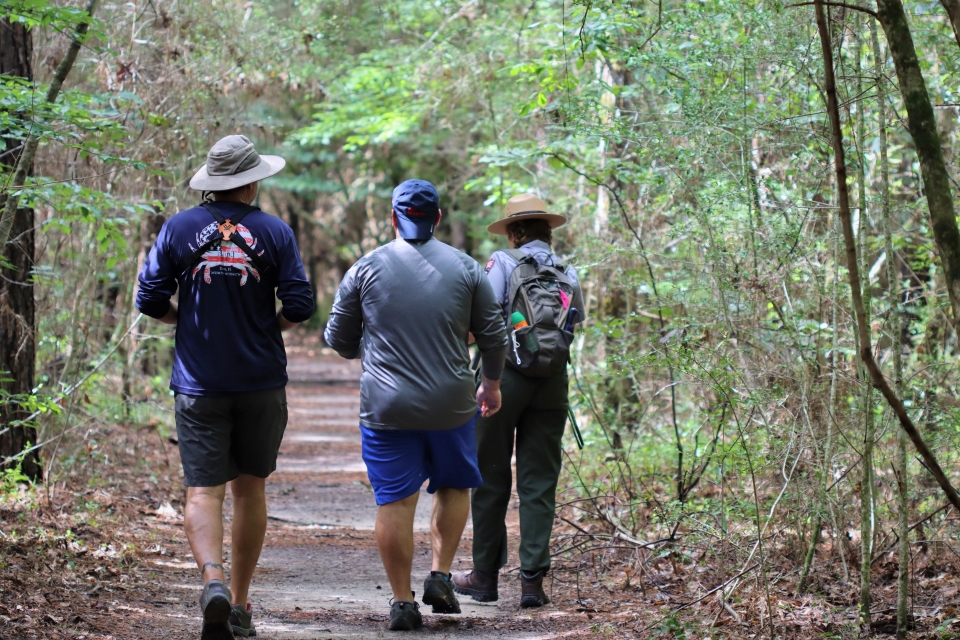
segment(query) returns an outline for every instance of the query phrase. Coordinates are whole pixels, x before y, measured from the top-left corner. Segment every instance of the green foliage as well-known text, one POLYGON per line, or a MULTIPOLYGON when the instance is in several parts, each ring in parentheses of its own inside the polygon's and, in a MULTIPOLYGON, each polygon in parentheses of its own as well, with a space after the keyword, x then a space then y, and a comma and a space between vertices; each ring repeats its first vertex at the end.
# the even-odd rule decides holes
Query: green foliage
MULTIPOLYGON (((51 28, 57 31, 72 30, 81 24, 96 24, 81 7, 71 6, 60 6, 52 3, 48 0, 5 0, 0 6, 0 18, 26 25, 29 29, 42 28, 51 28)), ((97 33, 94 29, 90 33, 97 33)))
MULTIPOLYGON (((9 466, 4 469, 0 469, 0 504, 5 503, 19 502, 28 507, 32 506, 35 498, 33 491, 34 486, 30 478, 23 473, 22 463, 18 462, 15 466, 9 466)), ((28 441, 27 448, 31 445, 28 441)))
POLYGON ((402 141, 418 123, 428 106, 424 99, 417 99, 414 85, 409 78, 410 69, 403 66, 381 66, 379 56, 372 55, 359 60, 357 65, 330 87, 334 96, 343 96, 344 101, 330 100, 320 103, 321 110, 315 115, 316 123, 295 133, 293 138, 301 145, 330 145, 332 140, 340 140, 344 151, 354 151, 369 144, 381 144, 402 141))

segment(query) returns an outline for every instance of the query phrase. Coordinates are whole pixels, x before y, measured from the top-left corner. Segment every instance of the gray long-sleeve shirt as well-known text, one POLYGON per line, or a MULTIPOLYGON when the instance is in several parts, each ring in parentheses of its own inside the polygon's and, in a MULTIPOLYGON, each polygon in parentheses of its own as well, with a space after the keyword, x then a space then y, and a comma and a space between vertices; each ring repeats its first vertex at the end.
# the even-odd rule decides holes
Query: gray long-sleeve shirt
POLYGON ((472 332, 482 355, 483 376, 495 380, 500 379, 508 344, 500 307, 482 268, 470 257, 436 239, 417 244, 398 239, 363 257, 347 272, 338 290, 324 335, 325 341, 344 358, 362 360, 360 423, 367 428, 397 430, 442 430, 456 428, 467 422, 477 411, 474 377, 469 365, 468 334, 472 332))

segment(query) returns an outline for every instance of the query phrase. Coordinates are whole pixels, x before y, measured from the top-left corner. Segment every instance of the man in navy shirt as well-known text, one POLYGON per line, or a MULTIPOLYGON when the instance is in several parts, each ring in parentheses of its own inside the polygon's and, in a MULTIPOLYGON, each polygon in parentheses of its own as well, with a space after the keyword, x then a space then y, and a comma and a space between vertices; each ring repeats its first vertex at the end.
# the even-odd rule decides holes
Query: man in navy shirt
POLYGON ((218 141, 190 183, 192 189, 213 194, 199 206, 177 213, 164 224, 140 274, 136 305, 145 314, 176 327, 176 345, 171 387, 175 394, 177 432, 186 488, 185 529, 204 582, 200 603, 203 614, 203 640, 255 635, 247 595, 266 531, 265 478, 275 470, 277 454, 287 420, 286 386, 286 358, 281 332, 309 318, 314 310, 314 302, 292 230, 281 220, 250 205, 258 195, 258 182, 280 171, 286 162, 278 156, 260 156, 246 136, 232 135, 218 141), (235 505, 232 533, 231 590, 224 585, 222 504, 229 481, 235 505), (170 300, 179 288, 179 306, 170 300), (283 305, 276 311, 276 297, 283 305))

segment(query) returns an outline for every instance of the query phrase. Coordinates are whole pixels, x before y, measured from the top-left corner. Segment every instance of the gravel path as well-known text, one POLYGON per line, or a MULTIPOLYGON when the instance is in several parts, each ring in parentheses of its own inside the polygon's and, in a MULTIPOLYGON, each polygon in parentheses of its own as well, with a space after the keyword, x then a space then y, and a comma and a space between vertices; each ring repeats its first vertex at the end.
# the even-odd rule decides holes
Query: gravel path
MULTIPOLYGON (((391 635, 386 629, 390 592, 373 537, 376 508, 361 456, 357 416, 359 408, 359 365, 329 356, 291 358, 288 397, 290 419, 276 473, 268 480, 268 507, 271 520, 267 541, 251 593, 260 637, 280 639, 333 638, 379 638, 391 635)), ((564 614, 551 608, 531 614, 516 608, 519 596, 515 578, 505 575, 499 603, 481 604, 462 598, 462 616, 435 616, 425 607, 425 630, 403 636, 490 638, 553 638, 564 614)), ((430 568, 429 521, 432 497, 422 491, 415 525, 417 544, 414 565, 414 587, 417 591, 430 568)), ((468 527, 455 565, 470 567, 470 531, 468 527)), ((175 585, 193 591, 195 585, 175 585)))

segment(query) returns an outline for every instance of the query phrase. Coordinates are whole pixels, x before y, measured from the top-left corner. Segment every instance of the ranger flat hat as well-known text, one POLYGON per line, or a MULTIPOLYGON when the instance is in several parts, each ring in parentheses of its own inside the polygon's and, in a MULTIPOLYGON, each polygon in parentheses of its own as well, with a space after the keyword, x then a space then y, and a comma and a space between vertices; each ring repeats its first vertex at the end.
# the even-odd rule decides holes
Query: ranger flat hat
POLYGON ((493 234, 506 235, 507 226, 514 222, 525 219, 540 219, 548 221, 551 229, 561 226, 567 222, 567 217, 557 214, 547 213, 546 203, 540 198, 532 194, 522 194, 510 198, 505 207, 506 217, 493 223, 488 226, 488 231, 493 234))
POLYGON ((285 165, 285 160, 281 156, 259 155, 255 149, 253 143, 244 135, 230 135, 218 141, 210 150, 207 157, 207 163, 200 168, 190 181, 189 186, 196 191, 224 191, 234 189, 264 179, 281 171, 285 165))

